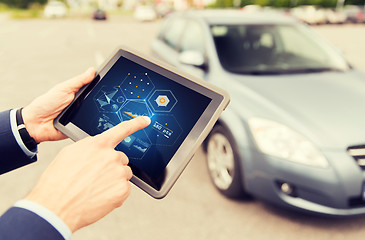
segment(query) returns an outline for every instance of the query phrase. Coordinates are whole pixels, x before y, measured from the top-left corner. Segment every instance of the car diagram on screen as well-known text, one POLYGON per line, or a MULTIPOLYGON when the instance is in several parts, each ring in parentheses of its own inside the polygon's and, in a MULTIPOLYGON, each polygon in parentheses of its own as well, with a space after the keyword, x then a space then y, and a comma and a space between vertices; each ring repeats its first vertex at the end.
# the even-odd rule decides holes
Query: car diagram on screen
POLYGON ((183 131, 175 116, 171 113, 178 101, 174 94, 171 90, 163 89, 155 89, 155 85, 146 71, 141 73, 128 73, 126 77, 122 80, 120 84, 112 87, 102 86, 95 96, 94 101, 100 114, 97 119, 97 127, 100 131, 104 131, 114 126, 123 121, 132 119, 141 116, 147 116, 151 118, 151 123, 148 127, 125 138, 117 147, 118 150, 126 152, 129 158, 134 159, 141 159, 150 148, 153 145, 168 146, 172 146, 180 136, 183 131))
POLYGON ((112 113, 117 112, 124 103, 125 101, 125 97, 118 87, 108 88, 107 86, 103 86, 98 92, 94 98, 94 100, 100 112, 112 113))
POLYGON ((101 131, 105 131, 115 126, 115 123, 112 122, 110 118, 110 117, 106 116, 108 115, 103 114, 102 115, 98 117, 97 122, 98 120, 98 124, 97 128, 101 131))

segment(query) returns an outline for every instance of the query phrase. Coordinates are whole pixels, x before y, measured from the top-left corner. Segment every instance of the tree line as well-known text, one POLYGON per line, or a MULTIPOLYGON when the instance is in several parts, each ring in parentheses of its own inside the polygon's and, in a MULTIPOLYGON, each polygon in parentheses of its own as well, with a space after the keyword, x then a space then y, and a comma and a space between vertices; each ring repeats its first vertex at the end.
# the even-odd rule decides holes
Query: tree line
MULTIPOLYGON (((289 8, 298 6, 303 5, 316 5, 327 8, 336 8, 338 0, 216 0, 216 3, 210 7, 218 7, 222 8, 229 7, 243 7, 247 5, 251 5, 270 6, 280 8, 289 8)), ((365 0, 345 0, 344 4, 349 5, 360 5, 365 6, 365 0)))
POLYGON ((33 4, 38 4, 42 5, 46 3, 47 3, 48 0, 0 0, 0 4, 4 4, 10 7, 15 8, 27 8, 31 6, 33 4))
MULTIPOLYGON (((333 8, 336 7, 338 0, 216 0, 215 4, 211 5, 211 7, 227 8, 234 7, 242 7, 247 5, 251 5, 253 4, 263 6, 271 6, 279 8, 288 8, 297 6, 302 5, 318 5, 324 7, 329 7, 333 8)), ((48 0, 0 0, 0 4, 5 4, 10 7, 21 8, 26 8, 33 4, 41 4, 41 5, 45 4, 48 0)), ((365 5, 365 0, 345 0, 345 4, 358 5, 365 5)))

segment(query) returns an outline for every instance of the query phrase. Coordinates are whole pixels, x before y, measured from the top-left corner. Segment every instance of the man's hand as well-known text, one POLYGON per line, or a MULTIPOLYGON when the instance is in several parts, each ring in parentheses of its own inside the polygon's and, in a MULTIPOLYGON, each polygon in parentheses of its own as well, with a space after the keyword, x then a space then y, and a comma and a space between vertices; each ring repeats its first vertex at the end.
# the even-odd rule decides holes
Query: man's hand
POLYGON ((125 153, 113 150, 122 140, 131 134, 149 125, 151 120, 146 117, 136 117, 138 118, 123 122, 97 136, 86 138, 64 148, 46 170, 40 178, 38 183, 26 199, 37 203, 47 208, 57 215, 68 225, 72 232, 97 221, 109 213, 115 208, 120 207, 128 196, 130 191, 130 185, 129 181, 132 176, 132 171, 128 165, 128 159, 125 153))
POLYGON ((84 73, 76 77, 57 85, 43 95, 40 96, 23 109, 22 113, 25 126, 31 137, 33 137, 37 143, 45 141, 53 141, 68 138, 56 129, 53 124, 54 119, 71 103, 74 98, 76 92, 83 86, 92 81, 95 75, 95 70, 91 68, 84 73))

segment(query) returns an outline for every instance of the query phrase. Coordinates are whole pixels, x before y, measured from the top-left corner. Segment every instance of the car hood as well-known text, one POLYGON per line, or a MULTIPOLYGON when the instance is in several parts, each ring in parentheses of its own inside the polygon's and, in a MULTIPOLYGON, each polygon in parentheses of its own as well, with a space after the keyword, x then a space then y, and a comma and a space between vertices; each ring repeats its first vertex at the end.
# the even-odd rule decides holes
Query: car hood
POLYGON ((352 70, 347 72, 330 72, 299 74, 292 74, 269 76, 254 76, 230 74, 233 81, 229 84, 228 89, 232 97, 232 104, 236 109, 241 108, 248 108, 250 116, 263 117, 285 124, 299 132, 313 141, 321 148, 346 148, 353 145, 365 145, 365 74, 352 70), (249 106, 244 106, 246 102, 249 106))

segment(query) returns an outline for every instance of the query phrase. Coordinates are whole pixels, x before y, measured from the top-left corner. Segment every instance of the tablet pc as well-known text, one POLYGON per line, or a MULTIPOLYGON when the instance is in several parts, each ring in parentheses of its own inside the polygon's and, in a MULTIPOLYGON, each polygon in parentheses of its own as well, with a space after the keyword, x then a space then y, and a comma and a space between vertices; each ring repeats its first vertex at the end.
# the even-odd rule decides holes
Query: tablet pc
POLYGON ((150 116, 151 124, 147 127, 127 137, 115 149, 123 152, 129 157, 129 165, 134 173, 131 182, 155 198, 162 198, 167 194, 190 160, 199 146, 208 134, 221 113, 229 103, 229 96, 227 92, 208 83, 182 73, 178 70, 124 47, 117 50, 98 72, 92 82, 80 90, 76 95, 74 101, 55 119, 55 127, 72 139, 76 141, 88 136, 94 136, 114 126, 123 121, 131 119, 137 116, 150 116))

